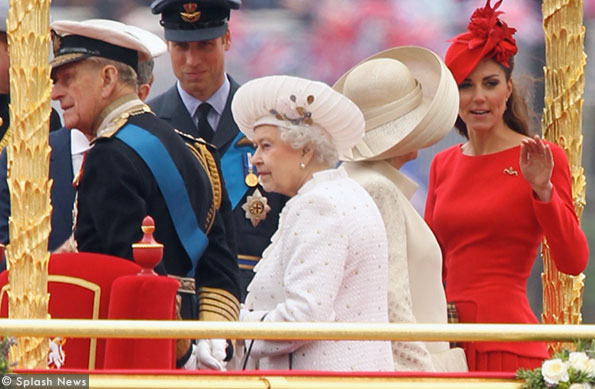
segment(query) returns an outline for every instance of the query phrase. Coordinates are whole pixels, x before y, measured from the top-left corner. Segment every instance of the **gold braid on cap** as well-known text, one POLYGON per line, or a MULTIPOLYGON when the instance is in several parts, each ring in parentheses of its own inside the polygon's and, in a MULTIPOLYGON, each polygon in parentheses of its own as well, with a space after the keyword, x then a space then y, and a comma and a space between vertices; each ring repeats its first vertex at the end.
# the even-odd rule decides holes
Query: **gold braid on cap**
POLYGON ((203 287, 199 289, 198 299, 199 307, 199 320, 214 321, 237 321, 239 317, 239 301, 234 295, 227 291, 219 288, 203 287))

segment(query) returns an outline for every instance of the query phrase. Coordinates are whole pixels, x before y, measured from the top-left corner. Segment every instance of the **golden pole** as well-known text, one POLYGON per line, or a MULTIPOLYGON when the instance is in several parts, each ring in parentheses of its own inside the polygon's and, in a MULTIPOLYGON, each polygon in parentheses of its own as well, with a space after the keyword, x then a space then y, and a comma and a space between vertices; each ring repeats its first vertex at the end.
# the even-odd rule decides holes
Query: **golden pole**
MULTIPOLYGON (((585 192, 586 186, 584 172, 581 161, 583 140, 582 132, 582 113, 586 56, 584 49, 585 28, 583 24, 583 0, 544 0, 542 4, 543 21, 546 48, 545 85, 545 104, 542 121, 543 137, 554 142, 565 150, 569 160, 572 180, 572 190, 575 210, 580 222, 585 202, 585 192)), ((546 241, 543 241, 542 253, 545 269, 542 274, 543 290, 543 308, 542 321, 547 324, 579 324, 582 320, 581 312, 584 275, 571 276, 558 272, 552 259, 546 241)), ((549 347, 550 353, 559 350, 562 343, 551 343, 549 347)))
POLYGON ((295 340, 390 340, 413 341, 486 341, 514 342, 535 341, 564 341, 569 342, 579 339, 595 339, 595 325, 499 324, 458 323, 454 324, 337 322, 232 322, 177 320, 101 320, 79 319, 0 319, 0 333, 8 333, 17 336, 63 336, 67 333, 67 338, 114 338, 159 339, 204 339, 217 338, 240 339, 295 340))
MULTIPOLYGON (((9 221, 10 243, 6 249, 10 288, 9 295, 9 318, 48 318, 47 267, 49 262, 48 239, 51 227, 50 182, 48 178, 50 148, 48 144, 51 88, 49 57, 50 44, 49 23, 49 12, 50 0, 11 0, 7 21, 7 31, 10 61, 10 130, 12 134, 8 146, 8 186, 10 190, 11 214, 9 221)), ((11 348, 10 362, 16 362, 18 368, 45 368, 49 345, 45 337, 22 337, 17 340, 17 345, 11 348)))

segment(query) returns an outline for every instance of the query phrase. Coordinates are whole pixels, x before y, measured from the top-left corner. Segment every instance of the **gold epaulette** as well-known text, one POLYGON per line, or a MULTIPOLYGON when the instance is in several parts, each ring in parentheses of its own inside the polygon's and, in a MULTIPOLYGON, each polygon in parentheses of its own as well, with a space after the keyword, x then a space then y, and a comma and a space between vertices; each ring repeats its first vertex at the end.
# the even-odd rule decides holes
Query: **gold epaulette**
POLYGON ((239 301, 234 295, 224 289, 204 287, 199 289, 198 299, 199 307, 199 320, 216 321, 237 321, 239 317, 239 301))
POLYGON ((210 209, 207 216, 207 221, 205 227, 205 233, 208 234, 214 222, 216 211, 220 209, 222 198, 222 186, 219 171, 213 153, 214 147, 201 138, 197 138, 176 129, 175 132, 182 136, 185 140, 186 145, 197 159, 207 174, 211 184, 213 199, 210 209))
POLYGON ((176 128, 173 130, 187 142, 197 142, 202 143, 206 145, 211 145, 213 148, 214 146, 205 141, 203 138, 198 138, 190 134, 184 132, 176 128))
POLYGON ((121 128, 125 125, 130 117, 146 113, 152 113, 152 112, 149 106, 145 104, 141 104, 133 107, 129 110, 124 111, 119 115, 112 119, 95 139, 93 139, 91 143, 94 143, 97 139, 102 138, 107 138, 111 137, 121 128))

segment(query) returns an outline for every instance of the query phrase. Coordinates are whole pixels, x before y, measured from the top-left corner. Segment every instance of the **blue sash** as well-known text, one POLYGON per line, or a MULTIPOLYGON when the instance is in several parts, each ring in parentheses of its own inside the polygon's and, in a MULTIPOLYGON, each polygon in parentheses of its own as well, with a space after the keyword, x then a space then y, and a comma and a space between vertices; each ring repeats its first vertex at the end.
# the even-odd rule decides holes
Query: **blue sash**
POLYGON ((192 263, 192 268, 188 273, 188 277, 194 277, 196 266, 198 262, 208 245, 208 239, 205 233, 200 228, 190 201, 183 179, 166 149, 158 138, 144 129, 132 124, 127 124, 117 132, 115 136, 129 146, 140 156, 150 169, 159 187, 167 206, 175 228, 177 235, 181 242, 192 263))
POLYGON ((221 168, 232 207, 234 209, 248 189, 248 187, 245 182, 245 172, 244 157, 247 152, 253 152, 254 148, 247 145, 245 146, 236 147, 235 144, 245 135, 241 132, 238 132, 231 145, 228 149, 225 154, 221 156, 221 168))

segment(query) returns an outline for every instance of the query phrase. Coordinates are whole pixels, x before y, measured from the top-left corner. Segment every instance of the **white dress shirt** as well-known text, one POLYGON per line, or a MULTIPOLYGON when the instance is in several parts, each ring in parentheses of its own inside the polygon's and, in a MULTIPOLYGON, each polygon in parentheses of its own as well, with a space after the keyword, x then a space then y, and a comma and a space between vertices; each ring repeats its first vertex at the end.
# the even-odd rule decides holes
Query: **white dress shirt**
MULTIPOLYGON (((229 80, 226 76, 224 82, 220 88, 208 98, 205 102, 210 104, 212 108, 207 115, 207 119, 213 131, 216 131, 218 125, 226 104, 231 87, 229 80)), ((183 89, 177 80, 176 86, 179 94, 196 127, 198 128, 198 116, 196 113, 198 108, 203 102, 188 93, 183 89)))
POLYGON ((80 131, 76 129, 70 130, 71 142, 71 152, 73 172, 73 177, 77 177, 78 173, 79 173, 82 166, 83 161, 85 152, 89 150, 91 146, 87 137, 80 131))

